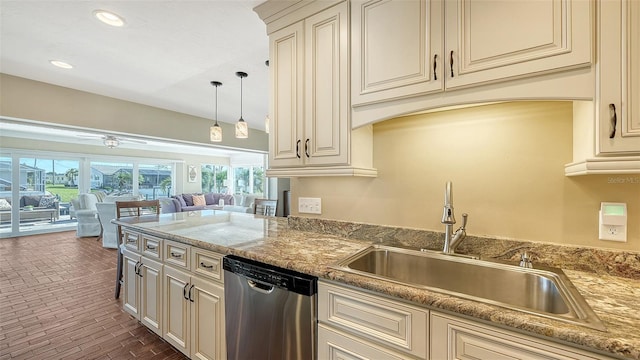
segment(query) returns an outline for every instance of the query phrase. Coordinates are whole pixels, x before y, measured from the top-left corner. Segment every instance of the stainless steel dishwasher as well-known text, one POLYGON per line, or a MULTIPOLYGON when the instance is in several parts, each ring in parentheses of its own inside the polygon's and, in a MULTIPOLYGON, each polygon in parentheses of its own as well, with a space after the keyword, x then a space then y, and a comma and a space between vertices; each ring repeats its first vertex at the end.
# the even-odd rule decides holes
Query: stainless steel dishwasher
POLYGON ((246 259, 228 254, 223 260, 224 274, 227 358, 231 360, 279 359, 303 360, 316 358, 317 294, 317 278, 312 276, 246 259))

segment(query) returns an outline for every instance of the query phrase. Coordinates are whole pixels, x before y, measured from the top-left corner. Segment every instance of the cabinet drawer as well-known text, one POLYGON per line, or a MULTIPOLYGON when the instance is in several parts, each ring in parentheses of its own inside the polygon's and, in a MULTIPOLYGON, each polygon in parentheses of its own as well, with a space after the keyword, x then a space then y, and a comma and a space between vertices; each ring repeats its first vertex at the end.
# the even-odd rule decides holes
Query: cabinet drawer
POLYGON ((217 253, 194 247, 192 250, 192 268, 194 273, 201 275, 220 282, 223 282, 222 259, 223 255, 217 253))
POLYGON ((140 234, 127 230, 123 230, 123 234, 122 238, 124 244, 127 249, 135 252, 139 252, 140 234))
POLYGON ((428 314, 426 310, 367 293, 357 291, 323 282, 319 282, 318 288, 319 300, 319 321, 338 328, 349 333, 355 334, 386 346, 401 350, 421 358, 426 358, 427 354, 428 322, 428 314))
POLYGON ((142 254, 147 257, 157 259, 161 259, 161 252, 162 240, 158 238, 152 237, 145 235, 141 235, 142 254))
POLYGON ((167 240, 163 241, 165 242, 164 251, 165 263, 181 268, 188 270, 190 270, 190 263, 189 259, 190 255, 190 246, 185 244, 167 240))

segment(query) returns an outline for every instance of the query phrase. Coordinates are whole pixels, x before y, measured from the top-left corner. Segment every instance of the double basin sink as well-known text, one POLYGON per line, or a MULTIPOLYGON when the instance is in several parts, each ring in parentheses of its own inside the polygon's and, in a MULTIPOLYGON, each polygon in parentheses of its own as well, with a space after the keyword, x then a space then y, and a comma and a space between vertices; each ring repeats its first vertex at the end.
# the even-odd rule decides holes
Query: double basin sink
POLYGON ((376 245, 366 248, 337 263, 334 268, 344 271, 424 289, 491 304, 511 309, 584 326, 599 330, 606 330, 602 323, 563 272, 556 268, 536 266, 532 268, 526 268, 504 263, 451 255, 428 251, 420 251, 376 245))

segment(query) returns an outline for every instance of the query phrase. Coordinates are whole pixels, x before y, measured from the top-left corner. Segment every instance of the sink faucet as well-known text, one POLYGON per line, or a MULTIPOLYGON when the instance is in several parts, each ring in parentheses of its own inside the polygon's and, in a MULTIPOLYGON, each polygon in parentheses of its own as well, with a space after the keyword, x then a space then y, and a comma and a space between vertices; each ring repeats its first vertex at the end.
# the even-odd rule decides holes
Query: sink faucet
POLYGON ((453 226, 456 222, 452 202, 453 204, 452 184, 450 180, 446 183, 444 207, 441 223, 445 224, 445 239, 443 251, 444 253, 453 254, 456 248, 459 244, 466 236, 465 228, 467 223, 468 214, 464 213, 462 214, 463 218, 462 226, 453 233, 453 226))

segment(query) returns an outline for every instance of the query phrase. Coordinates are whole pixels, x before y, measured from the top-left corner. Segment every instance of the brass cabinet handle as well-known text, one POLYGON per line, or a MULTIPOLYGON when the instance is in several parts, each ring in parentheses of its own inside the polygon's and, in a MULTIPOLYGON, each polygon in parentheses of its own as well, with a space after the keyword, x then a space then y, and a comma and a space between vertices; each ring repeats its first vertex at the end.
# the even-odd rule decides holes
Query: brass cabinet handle
POLYGON ((301 157, 299 151, 299 146, 301 142, 302 141, 298 139, 296 143, 296 157, 300 159, 301 157))
POLYGON ((308 151, 309 145, 309 143, 310 139, 306 139, 305 144, 305 154, 307 158, 310 158, 310 155, 308 151))
POLYGON ((182 255, 184 254, 180 253, 171 252, 170 254, 172 257, 181 259, 184 256, 182 255))
POLYGON ((157 246, 148 245, 147 243, 146 248, 149 250, 157 250, 157 246))

